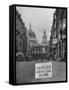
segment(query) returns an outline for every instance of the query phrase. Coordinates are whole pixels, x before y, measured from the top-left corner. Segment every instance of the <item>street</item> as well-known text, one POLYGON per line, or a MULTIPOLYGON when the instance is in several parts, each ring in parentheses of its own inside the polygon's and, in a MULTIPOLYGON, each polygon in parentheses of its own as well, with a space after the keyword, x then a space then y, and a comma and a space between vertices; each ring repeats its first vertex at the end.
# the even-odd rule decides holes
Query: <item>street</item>
POLYGON ((16 77, 17 83, 28 83, 33 82, 31 83, 36 82, 43 82, 56 81, 62 81, 66 80, 66 64, 63 62, 53 61, 49 61, 49 62, 52 62, 52 77, 45 78, 41 79, 43 78, 39 79, 35 79, 35 64, 37 63, 41 63, 46 62, 44 63, 48 62, 48 61, 42 61, 43 62, 39 61, 30 61, 26 62, 16 62, 16 77))

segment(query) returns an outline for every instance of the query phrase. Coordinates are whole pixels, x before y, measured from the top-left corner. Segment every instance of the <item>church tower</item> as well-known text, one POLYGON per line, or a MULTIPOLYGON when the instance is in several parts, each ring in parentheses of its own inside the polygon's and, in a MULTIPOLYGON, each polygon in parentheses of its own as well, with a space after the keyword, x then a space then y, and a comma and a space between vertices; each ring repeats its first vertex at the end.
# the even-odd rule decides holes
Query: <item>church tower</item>
POLYGON ((29 30, 32 30, 31 23, 29 25, 29 30))
POLYGON ((42 45, 45 46, 47 45, 47 37, 45 29, 42 37, 42 45))
POLYGON ((29 52, 34 44, 35 46, 36 42, 37 44, 36 35, 32 29, 32 26, 30 22, 29 26, 28 35, 27 33, 28 41, 28 50, 29 52))

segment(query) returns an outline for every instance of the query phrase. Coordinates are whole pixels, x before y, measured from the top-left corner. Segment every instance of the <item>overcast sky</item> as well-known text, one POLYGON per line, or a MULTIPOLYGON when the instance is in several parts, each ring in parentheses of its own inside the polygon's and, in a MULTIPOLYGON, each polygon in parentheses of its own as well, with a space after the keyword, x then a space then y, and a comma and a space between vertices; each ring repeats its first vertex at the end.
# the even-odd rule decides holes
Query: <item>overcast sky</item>
POLYGON ((53 20, 53 14, 55 10, 56 9, 45 8, 41 8, 27 7, 17 7, 17 9, 21 15, 21 17, 23 21, 24 23, 25 21, 25 25, 27 28, 28 31, 29 29, 29 25, 31 22, 32 28, 32 30, 35 32, 36 36, 37 39, 40 44, 42 41, 42 36, 45 29, 47 36, 48 41, 50 38, 51 31, 50 33, 51 29, 53 20))

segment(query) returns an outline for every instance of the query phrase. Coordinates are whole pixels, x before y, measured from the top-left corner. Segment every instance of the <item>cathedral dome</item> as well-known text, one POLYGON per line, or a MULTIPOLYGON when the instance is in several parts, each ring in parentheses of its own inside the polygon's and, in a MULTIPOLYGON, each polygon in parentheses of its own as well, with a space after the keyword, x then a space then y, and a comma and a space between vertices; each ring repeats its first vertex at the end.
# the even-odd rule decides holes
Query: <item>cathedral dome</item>
POLYGON ((29 37, 34 38, 36 38, 36 36, 31 27, 31 22, 29 28, 28 33, 29 37))
POLYGON ((37 38, 36 37, 35 33, 31 30, 29 30, 28 35, 33 38, 37 38))

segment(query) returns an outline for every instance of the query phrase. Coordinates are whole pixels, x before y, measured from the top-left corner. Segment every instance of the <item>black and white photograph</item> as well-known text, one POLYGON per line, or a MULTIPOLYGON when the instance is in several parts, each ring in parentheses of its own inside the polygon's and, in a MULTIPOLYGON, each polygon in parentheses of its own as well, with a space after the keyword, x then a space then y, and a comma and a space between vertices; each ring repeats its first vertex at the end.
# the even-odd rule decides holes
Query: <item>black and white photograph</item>
POLYGON ((16 83, 20 84, 31 83, 54 82, 59 82, 63 81, 63 82, 67 80, 67 74, 66 76, 67 70, 67 9, 65 8, 59 8, 53 7, 55 8, 49 7, 44 7, 46 8, 40 7, 32 7, 16 6, 16 31, 15 29, 16 35, 16 42, 15 40, 16 46, 16 65, 16 83))
POLYGON ((69 42, 69 18, 69 0, 0 0, 0 90, 44 90, 69 90, 69 72, 69 50, 68 46, 69 42))

